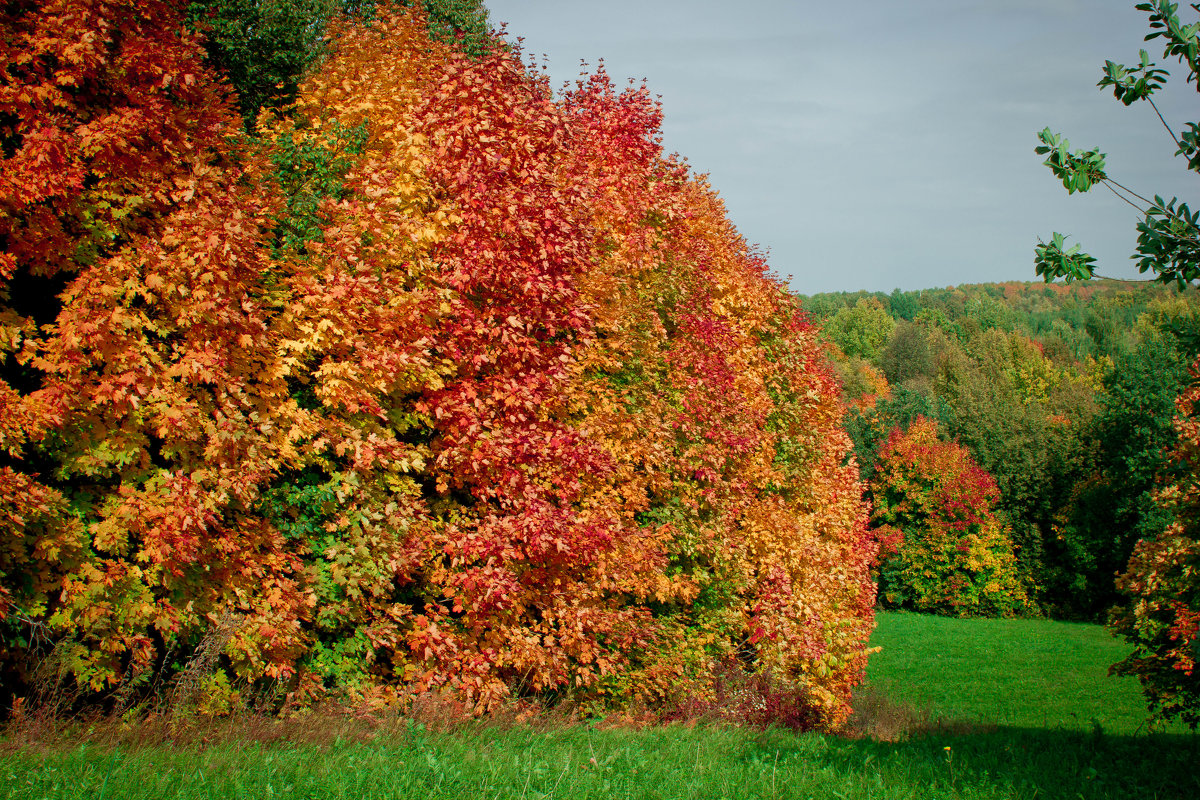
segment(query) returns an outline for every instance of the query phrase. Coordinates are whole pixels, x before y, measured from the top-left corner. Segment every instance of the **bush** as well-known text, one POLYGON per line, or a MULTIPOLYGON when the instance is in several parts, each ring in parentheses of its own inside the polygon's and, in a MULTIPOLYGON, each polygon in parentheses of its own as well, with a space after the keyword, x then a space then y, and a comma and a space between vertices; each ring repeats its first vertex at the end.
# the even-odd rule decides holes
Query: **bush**
MULTIPOLYGON (((1173 516, 1173 523, 1157 537, 1137 542, 1126 572, 1118 578, 1117 587, 1127 600, 1111 613, 1110 628, 1134 645, 1134 653, 1111 669, 1116 674, 1138 676, 1153 714, 1164 719, 1180 718, 1194 728, 1200 725, 1200 623, 1200 438, 1200 384, 1194 384, 1178 398, 1176 426, 1179 438, 1171 459, 1182 474, 1175 484, 1158 492, 1158 503, 1173 516)), ((1193 368, 1193 377, 1200 377, 1200 361, 1193 368)))
POLYGON ((1016 560, 1006 526, 992 508, 999 495, 995 480, 977 465, 963 446, 939 440, 937 425, 922 416, 905 432, 895 429, 880 452, 870 490, 876 507, 872 518, 882 540, 894 542, 891 554, 882 556, 878 571, 880 595, 885 606, 957 616, 1010 616, 1029 610, 1029 600, 1018 576, 1016 560))

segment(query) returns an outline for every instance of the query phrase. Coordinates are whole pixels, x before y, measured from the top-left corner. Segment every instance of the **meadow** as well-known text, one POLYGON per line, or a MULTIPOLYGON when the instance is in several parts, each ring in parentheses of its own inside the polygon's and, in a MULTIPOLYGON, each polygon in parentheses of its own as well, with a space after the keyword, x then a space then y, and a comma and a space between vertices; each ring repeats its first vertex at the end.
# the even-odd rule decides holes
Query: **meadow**
POLYGON ((102 726, 48 738, 10 729, 0 752, 0 798, 312 798, 699 798, 1192 798, 1200 796, 1200 736, 1176 728, 1149 732, 1136 683, 1106 677, 1106 668, 1124 649, 1099 626, 1040 621, 966 620, 884 613, 872 642, 883 649, 874 655, 849 736, 797 734, 782 729, 756 730, 699 723, 637 728, 599 720, 570 724, 549 718, 530 724, 436 726, 404 719, 373 725, 352 718, 284 724, 249 718, 196 729, 178 742, 145 741, 145 726, 102 726))
POLYGON ((878 616, 878 626, 870 642, 881 650, 870 658, 866 683, 870 690, 896 702, 902 702, 958 722, 1026 729, 1100 731, 1106 734, 1135 735, 1157 732, 1184 733, 1186 725, 1151 726, 1136 678, 1107 676, 1108 666, 1124 658, 1129 648, 1100 625, 1043 620, 1011 619, 960 619, 886 611, 878 616))

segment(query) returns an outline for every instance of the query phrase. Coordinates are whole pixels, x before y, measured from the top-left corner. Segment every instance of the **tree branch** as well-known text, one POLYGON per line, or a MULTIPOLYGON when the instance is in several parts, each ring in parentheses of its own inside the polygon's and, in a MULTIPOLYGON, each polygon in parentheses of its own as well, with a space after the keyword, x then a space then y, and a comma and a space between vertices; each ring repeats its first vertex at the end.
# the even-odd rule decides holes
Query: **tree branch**
POLYGON ((1157 106, 1151 97, 1147 95, 1145 99, 1147 100, 1166 129, 1178 148, 1182 150, 1183 146, 1159 110, 1157 106))

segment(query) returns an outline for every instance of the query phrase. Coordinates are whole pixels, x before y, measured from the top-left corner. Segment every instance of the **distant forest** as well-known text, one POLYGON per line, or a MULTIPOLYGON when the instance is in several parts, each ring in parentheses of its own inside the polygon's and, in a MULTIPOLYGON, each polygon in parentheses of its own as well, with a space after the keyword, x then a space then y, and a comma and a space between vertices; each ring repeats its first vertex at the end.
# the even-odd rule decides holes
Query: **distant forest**
MULTIPOLYGON (((993 554, 992 568, 981 569, 979 555, 957 539, 956 549, 907 555, 902 569, 885 561, 878 579, 884 605, 955 614, 1021 613, 1078 619, 1101 619, 1117 599, 1113 581, 1124 569, 1136 541, 1161 534, 1170 518, 1153 500, 1154 489, 1177 478, 1167 454, 1176 437, 1173 425, 1176 398, 1193 378, 1189 369, 1200 349, 1200 309, 1195 294, 1149 283, 1107 281, 1072 284, 1017 283, 985 284, 893 293, 829 293, 798 297, 803 307, 822 325, 843 383, 848 431, 876 507, 873 525, 894 526, 921 510, 913 485, 942 494, 942 504, 956 490, 930 483, 928 466, 920 484, 905 439, 919 420, 923 437, 932 429, 943 447, 957 447, 994 480, 994 497, 959 500, 994 519, 1002 535, 979 544, 993 554), (932 570, 940 584, 931 588, 913 585, 932 570), (977 597, 963 590, 974 580, 977 597)), ((947 524, 965 526, 963 512, 947 524)))

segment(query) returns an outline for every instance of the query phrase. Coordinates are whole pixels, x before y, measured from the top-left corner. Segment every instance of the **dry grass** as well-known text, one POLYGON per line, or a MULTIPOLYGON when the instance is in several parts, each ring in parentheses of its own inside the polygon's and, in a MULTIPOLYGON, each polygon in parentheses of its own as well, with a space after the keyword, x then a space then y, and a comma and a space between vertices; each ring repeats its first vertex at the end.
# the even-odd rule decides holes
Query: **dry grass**
POLYGON ((476 717, 462 704, 448 695, 429 693, 400 708, 332 703, 281 715, 245 710, 219 715, 180 712, 176 709, 117 715, 96 712, 72 715, 60 715, 57 704, 46 704, 31 710, 16 705, 9 721, 0 734, 0 749, 51 749, 89 745, 134 749, 167 746, 202 748, 227 745, 291 745, 321 748, 337 745, 401 739, 415 731, 439 733, 485 729, 509 730, 518 727, 544 732, 580 724, 580 718, 569 708, 547 709, 516 701, 494 710, 485 717, 476 717))
POLYGON ((998 727, 991 724, 977 723, 956 719, 935 712, 927 706, 922 707, 908 702, 898 701, 868 685, 859 687, 852 700, 853 714, 839 732, 841 736, 854 739, 866 738, 881 742, 897 742, 916 737, 931 735, 945 735, 958 736, 994 732, 998 727))
MULTIPOLYGON (((426 693, 401 708, 330 703, 316 708, 277 715, 247 710, 221 715, 182 713, 175 709, 118 715, 98 713, 69 716, 61 714, 58 704, 47 703, 31 711, 17 705, 0 741, 0 749, 55 749, 86 744, 131 749, 167 746, 201 748, 234 744, 291 745, 323 748, 338 744, 399 740, 417 730, 435 733, 476 732, 482 729, 510 730, 518 727, 543 733, 583 725, 598 729, 639 728, 666 723, 760 729, 775 727, 801 728, 793 706, 797 698, 785 695, 772 682, 727 684, 713 699, 675 708, 663 715, 619 716, 583 719, 576 708, 565 703, 551 709, 516 700, 480 718, 450 694, 426 693)), ((994 727, 952 720, 910 703, 898 702, 867 686, 855 693, 852 716, 837 734, 843 738, 895 742, 930 734, 961 735, 991 731, 994 727)))

